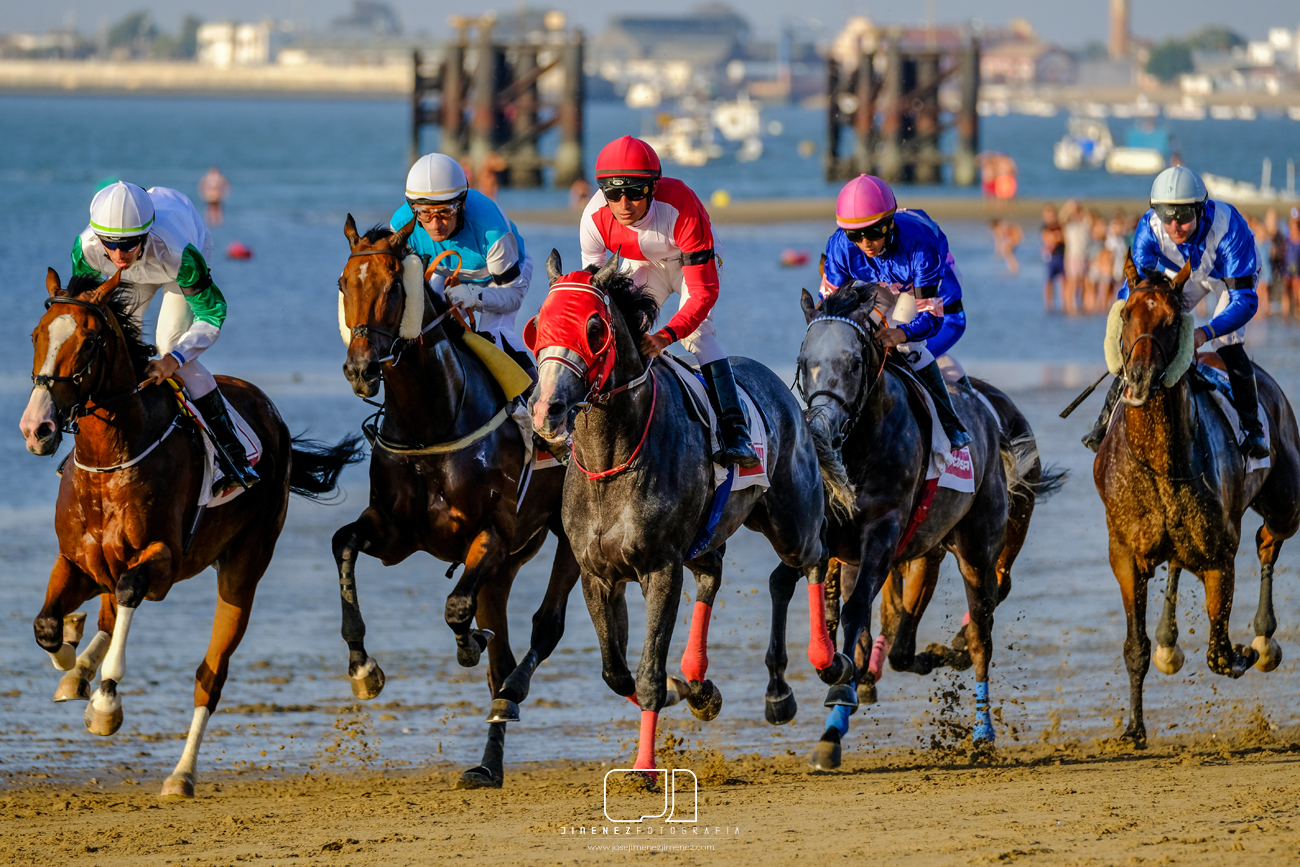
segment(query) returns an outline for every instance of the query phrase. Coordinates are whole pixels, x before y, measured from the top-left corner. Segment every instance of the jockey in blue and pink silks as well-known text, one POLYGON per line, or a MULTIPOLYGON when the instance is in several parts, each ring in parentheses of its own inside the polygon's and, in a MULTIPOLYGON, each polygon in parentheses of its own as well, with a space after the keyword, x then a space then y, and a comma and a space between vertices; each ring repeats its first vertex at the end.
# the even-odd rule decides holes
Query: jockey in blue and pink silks
POLYGON ((899 210, 890 185, 875 176, 861 175, 844 186, 836 201, 836 217, 839 228, 827 241, 821 294, 825 297, 852 280, 883 284, 891 290, 887 297, 877 296, 876 306, 886 317, 902 292, 914 294, 918 313, 911 321, 882 330, 880 340, 885 349, 896 346, 933 397, 952 450, 968 445, 971 439, 955 411, 936 358, 950 350, 965 330, 965 317, 961 302, 961 290, 945 234, 922 210, 899 210))
MULTIPOLYGON (((1256 280, 1258 271, 1254 235, 1243 217, 1229 204, 1209 199, 1205 186, 1196 173, 1182 165, 1163 170, 1152 183, 1149 209, 1139 221, 1130 253, 1138 275, 1160 272, 1173 276, 1188 262, 1192 271, 1182 290, 1184 310, 1190 312, 1211 291, 1222 292, 1210 322, 1194 331, 1194 349, 1208 342, 1223 360, 1232 390, 1232 402, 1240 417, 1245 438, 1240 447, 1247 456, 1258 459, 1270 456, 1259 418, 1257 391, 1253 366, 1245 351, 1242 330, 1257 310, 1256 280)), ((1096 452, 1104 438, 1115 405, 1125 385, 1124 377, 1115 377, 1094 429, 1083 438, 1084 445, 1096 452)), ((1131 288, 1126 283, 1120 291, 1118 305, 1124 303, 1131 288)))

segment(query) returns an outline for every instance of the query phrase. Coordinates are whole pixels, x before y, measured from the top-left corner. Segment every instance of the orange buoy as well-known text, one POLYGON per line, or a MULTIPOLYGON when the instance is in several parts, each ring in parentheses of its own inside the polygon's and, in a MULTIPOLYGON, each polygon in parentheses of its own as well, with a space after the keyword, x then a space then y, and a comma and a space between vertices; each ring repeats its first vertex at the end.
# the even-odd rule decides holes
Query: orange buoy
POLYGON ((230 243, 227 248, 226 253, 227 257, 231 259, 250 259, 254 256, 252 250, 241 242, 236 241, 230 243))
POLYGON ((809 260, 809 255, 807 251, 797 250, 790 248, 786 248, 780 255, 779 262, 782 267, 797 267, 805 265, 809 260))

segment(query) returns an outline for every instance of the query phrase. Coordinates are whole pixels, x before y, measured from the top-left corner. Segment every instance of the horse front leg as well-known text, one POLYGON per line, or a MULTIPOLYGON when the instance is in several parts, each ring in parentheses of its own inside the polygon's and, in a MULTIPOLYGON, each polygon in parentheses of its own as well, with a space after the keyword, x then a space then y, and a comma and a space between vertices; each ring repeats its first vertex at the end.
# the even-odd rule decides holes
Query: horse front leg
POLYGON ((1180 671, 1185 661, 1185 654, 1178 644, 1177 605, 1179 577, 1182 570, 1171 563, 1168 566, 1168 572, 1161 617, 1156 630, 1157 647, 1153 655, 1153 662, 1157 670, 1167 675, 1173 675, 1180 671))
POLYGON ((797 712, 797 702, 784 676, 788 661, 786 646, 788 610, 799 576, 798 570, 780 562, 769 577, 769 590, 772 607, 772 615, 769 647, 764 659, 770 675, 766 694, 765 717, 771 725, 782 725, 793 721, 797 712))
POLYGON ((598 577, 583 575, 581 580, 584 598, 595 630, 602 657, 602 677, 611 690, 637 704, 636 683, 626 662, 627 630, 627 619, 626 606, 621 586, 615 586, 598 577))
MULTIPOLYGON (((90 695, 89 685, 93 680, 108 651, 116 619, 116 600, 112 593, 101 593, 100 598, 100 609, 97 621, 97 632, 85 649, 77 656, 75 666, 61 677, 53 699, 56 703, 72 700, 88 702, 90 695)), ((67 620, 65 616, 65 642, 67 637, 67 620)), ((78 632, 84 621, 77 624, 78 632)))
POLYGON ((681 561, 677 561, 662 569, 641 575, 646 614, 646 630, 642 654, 636 678, 636 697, 641 710, 641 718, 637 758, 633 767, 637 770, 652 770, 656 768, 655 748, 658 713, 666 705, 667 689, 666 682, 667 658, 682 589, 683 567, 681 561))
MULTIPOLYGON (((33 624, 36 641, 49 655, 56 670, 67 672, 60 681, 53 700, 58 702, 74 699, 88 699, 88 684, 103 657, 109 636, 96 636, 80 658, 76 652, 83 636, 86 614, 75 609, 101 590, 98 585, 68 558, 60 554, 56 559, 48 582, 46 599, 33 624)), ((101 605, 101 621, 104 615, 101 605)))
POLYGON ((1110 548, 1110 563, 1120 587, 1126 614, 1127 632, 1124 644, 1124 657, 1130 680, 1130 721, 1121 739, 1129 742, 1137 749, 1146 749, 1147 735, 1143 715, 1143 685, 1150 661, 1150 642, 1146 629, 1146 618, 1148 583, 1153 571, 1150 567, 1139 566, 1133 554, 1112 538, 1110 548))
POLYGON ((464 667, 472 667, 478 664, 482 653, 493 640, 495 633, 489 629, 472 627, 476 613, 479 591, 485 583, 494 583, 507 566, 509 545, 495 527, 489 526, 477 535, 471 543, 465 558, 465 567, 459 580, 446 601, 445 620, 456 636, 458 663, 464 667))
POLYGON ((126 673, 126 645, 133 616, 155 582, 162 587, 167 587, 174 562, 173 554, 166 544, 159 542, 146 547, 118 580, 115 592, 117 605, 114 626, 107 653, 102 664, 102 678, 99 688, 92 694, 85 712, 85 724, 90 733, 109 737, 119 729, 123 721, 122 703, 117 693, 117 686, 126 673))
POLYGON ((671 694, 675 690, 686 699, 693 715, 703 721, 710 721, 717 717, 722 705, 722 695, 714 683, 706 678, 708 665, 707 636, 714 601, 721 584, 725 542, 688 562, 696 582, 696 600, 693 607, 688 641, 681 663, 681 669, 686 678, 685 683, 669 676, 667 702, 672 705, 676 700, 671 694))
POLYGON ((994 610, 997 604, 997 574, 992 555, 984 562, 974 562, 959 555, 958 561, 965 583, 970 621, 965 630, 970 654, 975 671, 976 723, 971 737, 976 745, 995 743, 995 736, 990 708, 989 673, 992 656, 992 631, 994 610))
POLYGON ((1272 531, 1265 522, 1258 531, 1256 539, 1261 568, 1260 598, 1256 614, 1252 622, 1256 635, 1251 645, 1260 655, 1254 666, 1264 672, 1274 671, 1282 660, 1282 651, 1277 641, 1272 637, 1277 627, 1277 620, 1274 612, 1272 594, 1274 571, 1283 539, 1272 531))
POLYGON ((393 547, 394 534, 386 531, 386 520, 372 508, 367 508, 356 521, 339 529, 332 538, 332 549, 338 570, 342 613, 341 634, 349 649, 348 676, 351 690, 358 699, 371 700, 381 693, 386 681, 385 674, 375 659, 367 654, 364 641, 366 630, 360 607, 356 583, 356 565, 361 552, 367 552, 378 556, 381 551, 390 554, 390 561, 404 559, 411 551, 397 552, 385 550, 393 547))
POLYGON ((1259 654, 1254 648, 1231 643, 1229 635, 1229 623, 1235 587, 1235 572, 1233 563, 1230 559, 1223 568, 1206 570, 1201 577, 1205 586, 1207 615, 1210 622, 1210 635, 1207 650, 1207 664, 1214 673, 1238 679, 1258 660, 1259 654))

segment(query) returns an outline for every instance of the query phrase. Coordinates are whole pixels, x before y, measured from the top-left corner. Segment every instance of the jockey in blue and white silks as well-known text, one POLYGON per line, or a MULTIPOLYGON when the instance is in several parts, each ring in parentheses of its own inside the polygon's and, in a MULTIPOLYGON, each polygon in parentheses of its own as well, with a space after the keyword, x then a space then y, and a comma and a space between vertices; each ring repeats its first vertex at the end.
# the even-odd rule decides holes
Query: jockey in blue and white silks
POLYGON ((438 265, 430 283, 435 291, 444 292, 450 303, 481 312, 476 330, 489 334, 527 368, 534 365, 516 330, 516 315, 531 282, 533 265, 516 226, 493 200, 470 188, 463 170, 455 160, 437 153, 422 156, 407 174, 406 203, 397 209, 390 222, 393 230, 400 230, 416 216, 418 225, 407 243, 427 264, 440 253, 451 249, 460 256, 459 286, 444 289, 446 280, 457 268, 456 256, 445 257, 438 265))
MULTIPOLYGON (((1257 311, 1256 283, 1258 271, 1254 235, 1243 217, 1229 204, 1209 199, 1201 179, 1185 166, 1174 166, 1158 175, 1152 187, 1151 207, 1139 221, 1130 253, 1138 274, 1161 272, 1173 277, 1188 262, 1192 271, 1183 289, 1184 310, 1190 313, 1209 292, 1221 292, 1212 320, 1195 330, 1195 349, 1208 342, 1224 360, 1233 392, 1233 402, 1239 414, 1246 438, 1241 447, 1250 457, 1261 458, 1269 455, 1258 416, 1255 374, 1244 348, 1242 329, 1257 311)), ((1083 439, 1094 452, 1099 447, 1115 402, 1123 386, 1121 378, 1113 383, 1097 427, 1083 439)), ((1127 281, 1118 294, 1121 303, 1129 296, 1127 281)))
POLYGON ((924 211, 898 209, 890 186, 875 176, 862 175, 846 184, 837 200, 837 230, 827 242, 821 291, 823 298, 851 280, 882 284, 890 290, 888 297, 877 296, 877 307, 887 318, 902 293, 913 294, 918 312, 911 320, 883 330, 881 339, 886 348, 896 345, 934 397, 943 426, 954 451, 971 441, 954 409, 935 358, 949 351, 965 330, 965 317, 961 302, 961 289, 945 234, 924 211))

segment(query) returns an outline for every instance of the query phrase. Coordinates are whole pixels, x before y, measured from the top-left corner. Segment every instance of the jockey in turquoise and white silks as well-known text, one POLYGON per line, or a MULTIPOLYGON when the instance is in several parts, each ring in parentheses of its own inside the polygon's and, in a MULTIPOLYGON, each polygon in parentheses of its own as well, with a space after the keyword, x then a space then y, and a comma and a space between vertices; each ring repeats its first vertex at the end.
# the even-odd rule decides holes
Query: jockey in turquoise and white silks
POLYGON ((934 358, 950 350, 966 328, 961 302, 961 289, 945 235, 923 211, 899 210, 890 186, 875 176, 861 175, 846 184, 837 198, 836 215, 839 228, 827 242, 821 294, 825 297, 851 280, 883 284, 891 291, 877 295, 877 308, 888 320, 901 293, 914 295, 918 312, 912 319, 881 331, 881 341, 888 348, 895 345, 934 397, 945 432, 954 451, 971 441, 954 409, 946 384, 934 358))
MULTIPOLYGON (((1243 328, 1257 310, 1256 282, 1258 271, 1254 235, 1243 217, 1229 204, 1209 199, 1200 177, 1182 165, 1161 171, 1153 183, 1150 208, 1138 222, 1131 253, 1138 274, 1163 273, 1172 277, 1188 262, 1192 270, 1183 290, 1185 312, 1191 312, 1208 293, 1221 292, 1212 320, 1196 329, 1194 343, 1197 349, 1208 342, 1225 362, 1233 392, 1233 402, 1239 413, 1246 438, 1241 447, 1251 457, 1261 458, 1269 455, 1257 414, 1257 394, 1253 368, 1244 349, 1243 328)), ((1124 385, 1118 377, 1112 386, 1097 427, 1084 438, 1084 444, 1096 451, 1104 435, 1114 403, 1124 385)), ((1120 303, 1129 296, 1127 281, 1119 292, 1120 303)))
POLYGON ((122 268, 119 291, 132 296, 131 315, 142 325, 144 311, 159 290, 163 294, 154 340, 162 357, 151 362, 145 372, 152 382, 161 382, 174 374, 179 375, 231 464, 222 468, 232 477, 217 483, 236 482, 248 488, 258 480, 231 423, 214 378, 197 358, 217 340, 226 316, 226 300, 213 280, 207 263, 215 247, 202 218, 186 195, 166 187, 146 189, 119 181, 100 190, 91 201, 89 226, 73 241, 73 274, 105 279, 122 268))
POLYGON ((445 288, 445 280, 457 269, 456 255, 441 260, 430 283, 435 291, 444 292, 449 302, 481 313, 475 328, 490 335, 528 369, 534 364, 516 329, 516 315, 531 283, 533 265, 517 228, 492 199, 470 188, 463 170, 453 158, 437 153, 422 156, 409 171, 406 186, 406 203, 397 209, 390 222, 393 229, 400 230, 417 216, 417 226, 407 243, 427 264, 442 251, 453 250, 460 256, 459 286, 445 288))

